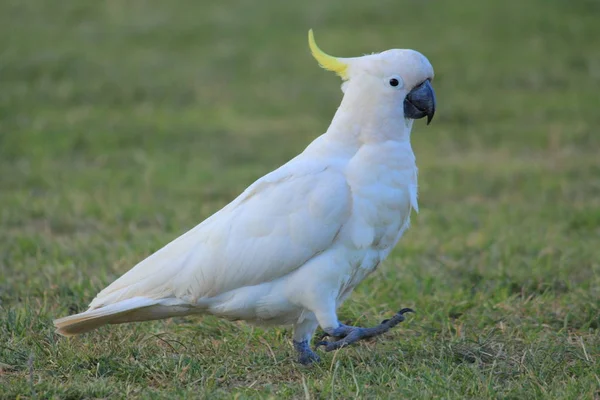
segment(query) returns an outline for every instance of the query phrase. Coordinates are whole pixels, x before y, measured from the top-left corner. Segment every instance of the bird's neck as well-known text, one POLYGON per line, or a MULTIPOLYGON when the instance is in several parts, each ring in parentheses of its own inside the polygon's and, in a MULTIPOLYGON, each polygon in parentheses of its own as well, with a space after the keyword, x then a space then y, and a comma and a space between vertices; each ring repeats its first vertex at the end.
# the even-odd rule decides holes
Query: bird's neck
POLYGON ((308 146, 303 154, 312 157, 322 157, 330 163, 339 163, 343 168, 349 161, 363 165, 363 169, 367 170, 382 165, 389 171, 396 171, 407 170, 412 171, 416 169, 415 159, 410 140, 410 133, 412 128, 413 120, 404 118, 402 113, 395 118, 379 114, 374 116, 373 110, 359 110, 352 112, 343 101, 327 131, 308 146))
POLYGON ((375 144, 389 141, 409 143, 413 123, 413 119, 405 119, 401 106, 393 104, 381 104, 362 97, 347 93, 337 111, 326 134, 330 139, 337 140, 360 147, 365 144, 375 144))

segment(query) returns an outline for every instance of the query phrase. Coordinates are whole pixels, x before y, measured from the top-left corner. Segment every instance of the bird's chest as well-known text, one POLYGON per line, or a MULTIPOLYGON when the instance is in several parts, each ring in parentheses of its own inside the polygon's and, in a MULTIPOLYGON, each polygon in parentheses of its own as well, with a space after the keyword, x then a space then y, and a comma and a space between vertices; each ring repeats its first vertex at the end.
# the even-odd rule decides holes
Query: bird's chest
POLYGON ((371 154, 362 155, 354 165, 350 165, 348 176, 353 198, 352 213, 348 226, 348 236, 355 248, 360 249, 387 250, 395 245, 402 233, 408 226, 412 208, 418 209, 417 200, 417 171, 412 152, 409 147, 410 151, 396 152, 392 156, 383 152, 383 160, 379 160, 371 154))
POLYGON ((378 267, 381 262, 385 259, 409 225, 411 208, 416 206, 416 185, 385 186, 380 183, 369 188, 364 188, 356 194, 353 205, 355 213, 347 227, 348 238, 347 248, 352 248, 348 274, 342 285, 339 295, 340 303, 350 294, 354 288, 378 267))
POLYGON ((410 145, 369 146, 363 148, 348 165, 347 178, 352 194, 352 213, 340 236, 344 241, 345 253, 348 257, 348 272, 342 284, 339 296, 340 302, 385 259, 408 226, 412 208, 417 209, 417 171, 413 154, 410 145))

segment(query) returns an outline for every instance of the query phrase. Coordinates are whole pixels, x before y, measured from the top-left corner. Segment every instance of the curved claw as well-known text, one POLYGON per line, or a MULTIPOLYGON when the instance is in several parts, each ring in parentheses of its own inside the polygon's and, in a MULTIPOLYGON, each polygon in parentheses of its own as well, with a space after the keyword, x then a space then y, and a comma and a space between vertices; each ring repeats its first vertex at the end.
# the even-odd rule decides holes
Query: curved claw
MULTIPOLYGON (((399 311, 395 314, 402 317, 407 313, 415 313, 415 311, 413 309, 409 308, 404 308, 399 311)), ((386 319, 385 319, 382 321, 381 321, 380 325, 382 325, 390 322, 394 317, 386 319)), ((403 318, 400 320, 402 321, 405 319, 403 318)))

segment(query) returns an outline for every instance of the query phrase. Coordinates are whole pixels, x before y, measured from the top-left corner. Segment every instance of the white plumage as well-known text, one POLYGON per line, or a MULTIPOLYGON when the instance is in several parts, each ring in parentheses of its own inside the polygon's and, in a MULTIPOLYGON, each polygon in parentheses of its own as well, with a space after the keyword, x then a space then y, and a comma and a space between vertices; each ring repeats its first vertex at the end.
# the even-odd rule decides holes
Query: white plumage
POLYGON ((417 209, 417 170, 409 139, 413 121, 405 113, 405 102, 412 89, 433 78, 433 70, 425 57, 412 50, 394 50, 352 59, 328 58, 311 42, 313 52, 323 67, 336 71, 345 78, 343 100, 328 130, 291 161, 256 181, 229 205, 141 262, 99 293, 86 312, 56 320, 57 331, 64 335, 80 334, 105 324, 157 319, 180 315, 207 313, 227 318, 265 324, 291 324, 295 326, 294 341, 299 342, 309 340, 318 325, 327 330, 340 326, 335 311, 356 285, 372 272, 389 253, 409 224, 411 208, 417 209), (392 79, 401 81, 395 86, 391 85, 392 79))

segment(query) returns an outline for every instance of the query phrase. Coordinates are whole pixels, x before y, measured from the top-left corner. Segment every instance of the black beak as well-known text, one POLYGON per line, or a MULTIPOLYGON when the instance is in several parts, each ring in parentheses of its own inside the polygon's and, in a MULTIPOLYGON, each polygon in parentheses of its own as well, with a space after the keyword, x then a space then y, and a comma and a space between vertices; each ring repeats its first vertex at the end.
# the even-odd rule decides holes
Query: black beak
POLYGON ((435 113, 436 101, 435 93, 428 79, 422 83, 411 90, 406 97, 404 101, 404 112, 405 118, 419 119, 427 116, 427 126, 430 123, 435 113))

